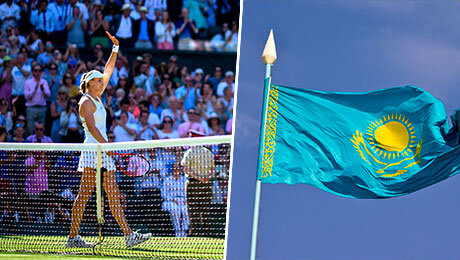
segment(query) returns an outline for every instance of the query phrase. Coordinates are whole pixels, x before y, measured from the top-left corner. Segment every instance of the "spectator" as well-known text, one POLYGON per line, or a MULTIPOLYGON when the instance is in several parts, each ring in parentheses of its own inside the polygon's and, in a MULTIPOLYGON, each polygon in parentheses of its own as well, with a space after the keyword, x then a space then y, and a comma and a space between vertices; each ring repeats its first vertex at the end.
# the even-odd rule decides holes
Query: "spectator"
POLYGON ((228 119, 232 116, 229 111, 225 109, 225 106, 221 99, 218 99, 216 103, 215 109, 215 113, 218 115, 221 120, 221 122, 225 123, 228 119))
POLYGON ((160 18, 159 15, 156 15, 155 12, 161 13, 162 11, 167 10, 168 6, 167 5, 167 1, 165 0, 146 0, 144 4, 144 6, 148 9, 148 13, 147 17, 151 20, 155 20, 160 18))
POLYGON ((154 130, 154 126, 149 124, 148 122, 149 116, 149 112, 145 110, 142 110, 139 117, 139 122, 136 129, 137 133, 134 140, 153 140, 155 136, 154 130))
POLYGON ((131 105, 130 99, 125 97, 125 98, 122 99, 120 103, 120 109, 113 114, 117 117, 120 117, 123 112, 127 113, 128 117, 128 123, 133 124, 137 123, 136 122, 135 117, 132 112, 129 111, 129 109, 131 105))
POLYGON ((233 134, 232 133, 232 128, 233 118, 231 118, 227 121, 226 126, 226 133, 229 135, 233 134))
POLYGON ((169 59, 169 61, 167 65, 167 73, 171 75, 172 77, 177 76, 179 71, 178 62, 178 57, 176 55, 172 55, 169 59))
MULTIPOLYGON (((72 44, 76 45, 71 47, 85 47, 84 35, 87 28, 87 24, 84 15, 81 11, 79 6, 75 5, 74 4, 72 14, 67 17, 66 24, 66 28, 68 32, 67 37, 67 43, 68 45, 72 44)), ((64 60, 66 60, 65 57, 64 60)), ((71 0, 74 1, 76 0, 71 0)))
POLYGON ((154 80, 153 75, 149 75, 149 67, 146 63, 142 62, 138 72, 137 73, 137 74, 134 78, 134 84, 136 88, 140 88, 144 90, 147 95, 150 96, 154 91, 154 80))
POLYGON ((80 61, 79 54, 77 47, 75 44, 69 44, 67 49, 63 57, 63 61, 67 63, 67 67, 72 71, 74 71, 77 65, 80 61))
POLYGON ((34 216, 37 223, 41 223, 43 220, 41 216, 43 212, 42 204, 39 198, 39 194, 44 191, 48 190, 48 165, 50 161, 46 158, 46 154, 42 151, 37 151, 39 152, 34 152, 26 159, 25 164, 26 170, 25 191, 28 196, 29 196, 30 200, 27 206, 28 206, 31 212, 34 216))
POLYGON ((26 111, 25 108, 24 85, 26 80, 31 73, 31 67, 25 64, 26 58, 25 53, 19 53, 16 62, 12 62, 14 66, 11 71, 12 77, 12 100, 16 99, 15 106, 17 114, 25 114, 26 111))
POLYGON ((210 130, 208 134, 208 135, 212 136, 219 135, 225 135, 225 132, 222 126, 222 125, 221 121, 219 117, 216 113, 212 113, 208 119, 207 122, 208 122, 209 130, 210 130))
POLYGON ((159 74, 158 76, 154 66, 152 64, 152 60, 153 56, 149 53, 144 53, 142 56, 143 60, 148 66, 149 68, 148 75, 150 75, 155 78, 155 85, 159 84, 160 83, 156 81, 159 80, 159 74))
POLYGON ((176 30, 174 25, 171 21, 169 15, 167 11, 164 11, 162 16, 161 21, 157 21, 155 25, 155 34, 157 38, 157 49, 162 50, 172 50, 174 49, 173 42, 173 38, 176 34, 176 30))
POLYGON ((68 73, 65 73, 63 79, 62 86, 66 88, 68 92, 69 97, 76 97, 80 95, 80 89, 75 84, 75 80, 73 76, 70 72, 66 72, 68 73))
POLYGON ((208 112, 207 104, 205 100, 202 98, 198 98, 196 103, 196 107, 202 116, 205 121, 211 116, 212 112, 208 112))
POLYGON ((147 18, 147 13, 148 11, 146 7, 142 7, 139 9, 140 13, 140 19, 135 21, 133 27, 133 40, 135 40, 135 47, 137 48, 152 49, 154 41, 155 35, 155 22, 147 18))
MULTIPOLYGON (((0 143, 2 143, 6 142, 8 135, 5 127, 1 126, 0 127, 0 143)), ((5 156, 5 151, 1 151, 3 152, 0 152, 0 156, 3 157, 4 154, 5 156)), ((3 169, 0 168, 0 172, 4 173, 3 172, 3 169)), ((7 159, 5 158, 0 158, 3 160, 7 159)))
POLYGON ((195 106, 197 95, 197 91, 195 87, 193 87, 193 78, 190 76, 186 76, 184 85, 175 90, 175 97, 184 101, 184 106, 185 110, 187 110, 195 106))
POLYGON ((19 40, 19 46, 25 46, 26 38, 25 36, 24 38, 24 36, 20 34, 20 31, 18 26, 17 26, 13 28, 13 35, 17 37, 19 40))
POLYGON ((191 50, 196 49, 195 43, 191 41, 193 35, 197 35, 198 34, 198 30, 196 27, 195 22, 191 19, 189 17, 189 12, 187 8, 183 8, 182 11, 182 19, 176 22, 176 26, 177 30, 176 33, 178 36, 178 49, 181 50, 187 50, 187 49, 191 50))
POLYGON ((58 143, 62 142, 62 137, 59 133, 61 129, 61 113, 66 110, 68 98, 69 93, 66 87, 60 87, 56 99, 53 99, 50 110, 51 110, 51 115, 53 122, 51 132, 51 136, 52 140, 56 143, 58 143))
POLYGON ((157 130, 156 131, 157 136, 155 137, 158 139, 169 139, 180 138, 179 134, 178 134, 177 130, 173 130, 174 121, 173 120, 170 116, 165 116, 163 120, 159 129, 157 130))
POLYGON ((56 100, 58 93, 58 91, 61 85, 62 79, 60 75, 58 73, 58 65, 54 62, 51 59, 50 62, 48 66, 48 73, 44 76, 45 80, 47 81, 50 88, 51 95, 50 99, 52 100, 56 100))
POLYGON ((117 59, 111 79, 111 84, 115 86, 119 84, 119 81, 122 76, 124 76, 125 82, 124 82, 127 86, 128 70, 128 65, 129 63, 125 57, 124 57, 119 53, 118 55, 119 59, 117 59))
POLYGON ((210 82, 208 81, 204 83, 203 86, 200 91, 199 96, 205 103, 206 105, 206 111, 205 111, 208 116, 213 112, 214 112, 214 108, 216 103, 216 97, 214 96, 212 86, 210 82))
MULTIPOLYGON (((93 51, 94 55, 87 63, 87 66, 88 70, 92 70, 97 66, 105 66, 106 62, 106 61, 103 56, 102 45, 100 44, 95 44, 93 51)), ((107 37, 104 38, 108 39, 107 37)))
POLYGON ((231 89, 231 87, 226 87, 224 90, 224 96, 220 98, 223 103, 224 107, 224 110, 229 112, 231 115, 231 112, 233 109, 234 102, 233 93, 231 89))
POLYGON ((62 53, 58 50, 55 50, 53 53, 53 58, 50 60, 53 62, 57 65, 58 69, 57 70, 57 76, 58 74, 61 79, 68 68, 67 63, 63 62, 63 57, 62 53))
POLYGON ((78 109, 78 103, 77 98, 71 96, 68 100, 65 111, 61 113, 60 118, 61 129, 59 133, 62 137, 62 141, 66 143, 83 143, 83 130, 81 121, 79 116, 78 109))
POLYGON ((12 137, 8 139, 8 142, 16 142, 21 143, 25 141, 26 132, 26 128, 24 124, 25 123, 20 123, 18 122, 15 127, 14 130, 12 137))
POLYGON ((0 99, 6 99, 5 102, 7 99, 7 103, 6 108, 11 107, 10 100, 11 100, 12 90, 12 71, 13 67, 11 62, 11 58, 9 56, 5 56, 3 60, 3 70, 1 74, 0 83, 0 99))
POLYGON ((90 25, 90 31, 91 35, 90 46, 95 48, 96 44, 100 44, 101 47, 105 48, 109 48, 110 46, 110 42, 106 35, 105 31, 109 31, 109 22, 106 20, 104 20, 103 13, 100 9, 96 11, 95 16, 91 18, 90 25))
POLYGON ((0 64, 4 63, 3 62, 4 57, 7 56, 8 56, 7 53, 7 48, 6 46, 2 44, 1 46, 0 44, 0 64))
POLYGON ((17 56, 20 51, 19 45, 19 41, 17 37, 14 35, 12 35, 8 37, 8 46, 9 44, 8 51, 8 55, 12 58, 17 58, 17 56))
POLYGON ((45 98, 50 97, 50 92, 47 81, 42 78, 42 69, 40 65, 37 64, 33 66, 33 77, 29 79, 25 82, 24 89, 24 93, 26 101, 27 120, 29 125, 29 130, 32 131, 32 126, 37 122, 44 122, 46 114, 46 102, 45 98))
POLYGON ((194 72, 194 81, 195 85, 197 83, 202 84, 204 83, 204 79, 203 76, 204 72, 201 68, 197 68, 194 72))
POLYGON ((157 88, 157 92, 160 98, 160 104, 158 105, 166 107, 167 106, 167 102, 168 96, 172 96, 174 95, 175 87, 170 79, 171 78, 169 74, 164 74, 163 79, 163 83, 158 86, 157 88))
POLYGON ((226 38, 224 49, 226 51, 230 51, 235 52, 237 51, 238 43, 238 25, 236 21, 233 21, 232 24, 232 28, 231 32, 230 37, 226 38))
POLYGON ((42 42, 40 38, 39 37, 39 32, 35 29, 33 29, 27 37, 26 42, 27 51, 31 54, 32 57, 35 57, 40 53, 41 49, 42 42))
POLYGON ((115 136, 115 142, 134 141, 135 137, 136 137, 137 131, 136 132, 137 127, 136 125, 132 123, 128 123, 128 113, 125 111, 121 111, 119 118, 119 119, 115 120, 115 127, 113 128, 113 132, 115 136))
POLYGON ((163 121, 166 116, 168 116, 172 118, 174 123, 176 124, 172 125, 173 129, 177 129, 178 125, 183 122, 184 122, 183 113, 179 107, 177 98, 174 96, 170 96, 168 99, 168 108, 164 109, 161 114, 160 120, 163 121))
POLYGON ((0 5, 0 18, 2 21, 2 29, 4 29, 8 26, 16 26, 21 17, 20 16, 20 7, 14 3, 13 4, 13 0, 7 0, 6 2, 0 5))
POLYGON ((45 129, 44 128, 44 124, 41 122, 37 122, 33 125, 35 126, 34 131, 35 129, 35 134, 31 135, 28 137, 27 137, 25 141, 27 142, 36 143, 53 143, 52 139, 44 134, 45 129))
POLYGON ((39 8, 37 10, 33 10, 31 11, 30 22, 32 26, 33 26, 40 32, 41 38, 46 40, 50 39, 51 33, 53 33, 55 29, 55 21, 54 12, 50 9, 48 7, 48 1, 46 0, 41 0, 39 4, 39 8))
POLYGON ((223 92, 226 87, 230 86, 233 93, 235 85, 233 81, 234 81, 234 74, 232 71, 228 71, 225 73, 225 77, 224 79, 217 87, 216 93, 218 97, 222 97, 224 94, 223 92))
POLYGON ((197 131, 198 133, 205 134, 205 130, 202 125, 198 122, 200 118, 200 113, 195 108, 191 108, 187 110, 188 121, 183 123, 179 125, 178 131, 179 135, 181 138, 185 138, 189 136, 189 132, 193 130, 193 131, 197 131))
POLYGON ((39 54, 38 53, 37 60, 42 67, 46 67, 50 64, 49 63, 53 57, 53 52, 54 48, 52 42, 48 40, 47 42, 46 40, 45 51, 39 54))
POLYGON ((142 6, 142 1, 137 1, 133 0, 131 6, 132 10, 130 14, 130 17, 135 21, 140 19, 140 8, 144 6, 142 6))
POLYGON ((207 15, 207 6, 199 0, 186 0, 184 6, 184 7, 188 9, 189 13, 189 19, 191 19, 195 22, 196 26, 196 27, 199 31, 199 38, 201 39, 205 39, 207 31, 208 25, 205 15, 207 15))
POLYGON ((138 107, 140 111, 147 111, 149 115, 148 116, 148 124, 157 128, 160 127, 161 122, 158 115, 154 113, 149 111, 149 105, 150 105, 149 101, 145 100, 141 100, 138 104, 138 107))
POLYGON ((187 208, 186 187, 187 179, 182 172, 182 168, 179 162, 175 162, 172 168, 173 174, 168 176, 164 179, 163 186, 161 190, 161 194, 164 201, 162 205, 162 208, 170 213, 171 221, 172 221, 176 237, 186 237, 189 226, 189 220, 187 208))
POLYGON ((209 78, 208 80, 212 85, 213 90, 214 90, 216 93, 218 84, 220 84, 224 78, 223 76, 222 78, 222 67, 220 66, 216 66, 214 71, 214 75, 209 78))
POLYGON ((215 34, 207 45, 207 49, 210 50, 220 51, 224 51, 224 48, 227 40, 228 42, 231 38, 232 33, 230 29, 229 28, 228 23, 224 23, 222 26, 222 31, 219 33, 215 34))
POLYGON ((80 0, 69 0, 69 4, 67 8, 66 13, 67 17, 69 17, 73 16, 74 8, 74 7, 78 7, 82 16, 82 17, 85 22, 89 20, 89 15, 88 10, 85 4, 81 2, 78 1, 80 0))
POLYGON ((119 41, 122 48, 131 48, 134 46, 132 38, 133 36, 133 20, 130 16, 131 8, 131 4, 129 3, 125 3, 127 4, 124 4, 121 10, 123 13, 121 17, 119 18, 114 19, 112 23, 112 30, 116 32, 115 36, 116 36, 119 41))
POLYGON ((52 11, 55 26, 54 31, 52 34, 52 38, 55 44, 57 45, 64 46, 66 43, 67 34, 66 33, 66 19, 67 15, 66 11, 68 7, 68 5, 64 3, 64 0, 56 0, 55 2, 51 2, 48 6, 48 10, 52 11))
POLYGON ((4 126, 9 133, 11 131, 13 127, 13 123, 12 116, 13 112, 9 111, 8 110, 9 105, 7 99, 3 98, 0 98, 0 125, 4 126))
POLYGON ((102 101, 106 106, 105 105, 106 110, 112 109, 110 110, 115 111, 118 107, 118 101, 115 95, 115 87, 111 86, 113 85, 108 84, 103 94, 101 99, 102 101))
POLYGON ((154 113, 159 117, 160 119, 163 108, 161 105, 162 100, 162 96, 157 92, 156 92, 152 94, 150 98, 149 112, 154 113))

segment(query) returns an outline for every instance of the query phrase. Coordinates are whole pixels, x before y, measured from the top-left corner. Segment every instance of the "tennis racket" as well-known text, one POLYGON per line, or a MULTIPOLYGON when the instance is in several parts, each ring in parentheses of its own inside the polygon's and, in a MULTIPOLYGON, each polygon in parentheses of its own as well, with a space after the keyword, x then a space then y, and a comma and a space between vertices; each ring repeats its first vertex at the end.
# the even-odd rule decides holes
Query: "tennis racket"
POLYGON ((214 155, 210 150, 204 147, 200 146, 196 146, 191 148, 184 153, 181 163, 182 167, 188 167, 191 174, 196 176, 202 179, 208 179, 214 177, 215 171, 214 155))
POLYGON ((152 166, 149 160, 144 156, 140 154, 136 153, 123 153, 113 152, 115 159, 117 168, 122 172, 129 176, 134 177, 140 177, 149 174, 152 170, 152 166))

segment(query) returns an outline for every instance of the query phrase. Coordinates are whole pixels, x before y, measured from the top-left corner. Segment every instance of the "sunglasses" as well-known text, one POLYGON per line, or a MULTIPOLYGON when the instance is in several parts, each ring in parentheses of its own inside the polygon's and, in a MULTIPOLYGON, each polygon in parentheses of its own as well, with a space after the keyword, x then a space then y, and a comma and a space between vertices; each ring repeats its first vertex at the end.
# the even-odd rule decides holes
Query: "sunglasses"
POLYGON ((58 92, 58 94, 62 95, 66 95, 68 93, 62 92, 58 92))
POLYGON ((35 128, 35 131, 43 131, 45 129, 41 128, 35 128))
POLYGON ((172 121, 168 120, 165 120, 164 123, 167 124, 172 124, 172 121))
POLYGON ((6 49, 0 49, 1 52, 6 52, 6 49))
POLYGON ((33 72, 42 72, 42 70, 40 69, 34 69, 33 72))
POLYGON ((20 123, 16 124, 16 128, 20 128, 18 127, 24 128, 24 124, 18 124, 20 123))
POLYGON ((65 79, 73 79, 70 77, 65 77, 65 79))
POLYGON ((115 139, 115 136, 108 136, 108 139, 115 139))
POLYGON ((205 104, 207 102, 203 101, 198 101, 198 103, 205 104))
POLYGON ((51 67, 50 70, 57 70, 57 67, 51 67))

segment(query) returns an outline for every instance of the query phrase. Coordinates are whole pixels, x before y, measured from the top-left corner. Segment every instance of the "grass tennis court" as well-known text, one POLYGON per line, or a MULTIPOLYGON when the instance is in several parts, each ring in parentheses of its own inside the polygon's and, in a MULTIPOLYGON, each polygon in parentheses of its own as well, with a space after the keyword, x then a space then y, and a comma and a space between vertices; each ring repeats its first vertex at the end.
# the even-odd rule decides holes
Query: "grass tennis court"
MULTIPOLYGON (((148 241, 138 246, 131 248, 125 247, 124 237, 105 237, 103 243, 94 248, 95 259, 105 256, 112 258, 113 256, 127 258, 172 259, 223 259, 224 249, 224 239, 210 238, 186 237, 153 237, 148 241)), ((66 236, 0 236, 0 251, 13 252, 47 253, 72 254, 73 256, 66 257, 63 259, 85 259, 81 255, 93 255, 93 249, 89 248, 66 248, 64 245, 66 240, 66 236)), ((33 257, 35 259, 53 259, 54 255, 38 255, 19 253, 0 253, 0 259, 4 255, 11 259, 29 259, 33 257)), ((97 237, 85 237, 86 241, 94 243, 98 241, 97 237)), ((62 259, 63 255, 55 255, 62 259)))

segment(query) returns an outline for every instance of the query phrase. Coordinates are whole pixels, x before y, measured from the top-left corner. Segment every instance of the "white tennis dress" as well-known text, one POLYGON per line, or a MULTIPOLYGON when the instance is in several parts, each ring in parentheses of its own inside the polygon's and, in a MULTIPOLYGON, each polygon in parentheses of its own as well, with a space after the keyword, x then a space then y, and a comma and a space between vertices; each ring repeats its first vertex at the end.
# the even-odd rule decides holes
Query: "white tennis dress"
MULTIPOLYGON (((102 102, 98 97, 96 101, 92 96, 87 94, 82 97, 80 101, 80 105, 89 98, 96 105, 96 110, 93 114, 94 119, 96 128, 99 130, 103 137, 107 140, 106 127, 106 111, 102 102)), ((96 152, 87 151, 83 151, 80 158, 78 167, 78 171, 82 171, 87 168, 97 169, 96 152)), ((81 120, 83 125, 85 136, 84 143, 99 143, 96 139, 90 132, 87 126, 85 119, 80 115, 81 120)), ((113 159, 104 153, 103 154, 102 168, 105 168, 109 171, 115 171, 116 167, 113 159)))

